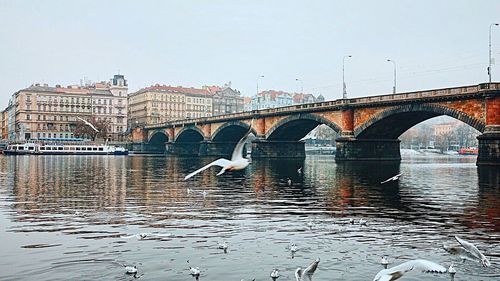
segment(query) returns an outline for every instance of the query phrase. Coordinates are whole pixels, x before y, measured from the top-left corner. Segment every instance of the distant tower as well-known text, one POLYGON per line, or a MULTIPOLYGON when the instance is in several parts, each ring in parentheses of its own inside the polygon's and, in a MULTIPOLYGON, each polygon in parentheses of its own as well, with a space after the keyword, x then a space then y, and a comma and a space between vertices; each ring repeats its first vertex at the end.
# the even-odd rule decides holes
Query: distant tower
POLYGON ((111 80, 110 90, 113 95, 113 96, 120 97, 127 97, 128 91, 128 86, 127 81, 124 77, 124 75, 117 74, 116 76, 115 74, 111 80))

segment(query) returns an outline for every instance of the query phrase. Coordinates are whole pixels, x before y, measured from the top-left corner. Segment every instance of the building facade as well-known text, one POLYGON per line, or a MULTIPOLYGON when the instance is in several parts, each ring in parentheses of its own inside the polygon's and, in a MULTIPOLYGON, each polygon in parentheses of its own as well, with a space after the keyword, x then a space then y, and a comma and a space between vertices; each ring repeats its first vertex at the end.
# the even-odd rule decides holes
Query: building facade
POLYGON ((8 138, 8 113, 9 107, 8 107, 0 113, 0 123, 1 137, 3 140, 7 140, 8 138))
POLYGON ((189 88, 178 86, 156 85, 140 89, 140 90, 129 95, 129 126, 131 127, 156 124, 174 120, 212 116, 213 109, 212 102, 212 94, 206 89, 189 88))
POLYGON ((128 89, 127 82, 123 75, 115 75, 109 82, 103 82, 85 86, 76 85, 64 87, 57 85, 51 88, 46 84, 35 84, 25 89, 20 90, 13 94, 11 101, 11 107, 8 113, 8 120, 9 140, 22 141, 32 139, 62 139, 73 138, 76 125, 79 121, 78 117, 85 119, 93 118, 98 121, 105 121, 108 125, 108 137, 114 140, 122 139, 127 128, 127 95, 128 89))
POLYGON ((245 111, 256 110, 289 106, 298 104, 302 104, 318 102, 324 102, 324 98, 321 94, 317 97, 311 94, 297 93, 290 93, 282 91, 270 90, 260 92, 258 95, 251 97, 251 101, 246 100, 244 107, 245 111))
POLYGON ((221 87, 217 86, 204 86, 203 89, 205 89, 212 93, 213 101, 213 116, 229 114, 236 113, 244 111, 244 98, 242 97, 240 92, 235 90, 231 88, 231 82, 230 82, 221 87))

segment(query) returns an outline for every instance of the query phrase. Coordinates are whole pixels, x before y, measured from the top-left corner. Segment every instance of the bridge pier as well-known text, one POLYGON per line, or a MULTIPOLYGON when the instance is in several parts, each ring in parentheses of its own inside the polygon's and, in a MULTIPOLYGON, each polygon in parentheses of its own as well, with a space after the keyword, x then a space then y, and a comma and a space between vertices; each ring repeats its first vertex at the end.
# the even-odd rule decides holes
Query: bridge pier
POLYGON ((305 143, 301 141, 271 141, 263 139, 255 139, 252 143, 252 158, 305 158, 305 143))
POLYGON ((500 165, 500 126, 487 126, 483 134, 477 137, 479 144, 478 151, 478 155, 476 164, 479 166, 490 165, 500 165))
POLYGON ((183 156, 196 156, 200 155, 200 149, 201 143, 199 142, 170 142, 166 144, 166 152, 169 154, 183 156))
MULTIPOLYGON (((202 156, 218 156, 227 158, 231 158, 233 150, 238 142, 220 142, 208 141, 208 140, 200 143, 199 151, 199 155, 202 156)), ((246 151, 244 149, 243 153, 244 157, 246 155, 246 151)))
POLYGON ((386 139, 356 139, 352 137, 341 137, 336 140, 336 151, 335 160, 339 162, 342 161, 401 161, 400 148, 400 140, 386 139))

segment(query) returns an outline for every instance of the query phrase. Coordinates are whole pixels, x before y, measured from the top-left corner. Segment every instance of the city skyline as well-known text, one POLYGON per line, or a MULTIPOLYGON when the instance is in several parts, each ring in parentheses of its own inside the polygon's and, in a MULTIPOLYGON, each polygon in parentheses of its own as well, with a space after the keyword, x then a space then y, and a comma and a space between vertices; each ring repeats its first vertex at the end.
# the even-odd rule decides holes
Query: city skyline
MULTIPOLYGON (((468 1, 421 1, 417 3, 406 1, 363 2, 323 1, 308 3, 301 1, 286 1, 235 3, 228 1, 173 1, 165 2, 147 1, 140 6, 130 2, 118 2, 76 1, 62 5, 62 1, 31 1, 31 6, 16 2, 1 0, 0 19, 3 42, 0 46, 0 59, 2 63, 2 82, 0 86, 1 107, 5 108, 12 93, 35 83, 71 85, 86 77, 97 82, 107 79, 110 74, 119 72, 128 78, 131 92, 156 83, 200 88, 204 85, 222 85, 230 81, 245 97, 256 94, 257 78, 260 90, 272 89, 298 93, 302 87, 306 93, 325 96, 327 100, 342 98, 342 58, 347 55, 353 55, 345 63, 345 76, 348 98, 392 93, 393 84, 393 66, 387 59, 395 60, 398 73, 397 92, 449 87, 487 82, 488 50, 488 28, 491 23, 500 22, 500 17, 494 13, 500 9, 500 2, 482 1, 481 5, 468 1)), ((492 28, 492 53, 494 58, 500 52, 500 28, 492 28)), ((500 68, 493 63, 493 81, 500 81, 500 68)))

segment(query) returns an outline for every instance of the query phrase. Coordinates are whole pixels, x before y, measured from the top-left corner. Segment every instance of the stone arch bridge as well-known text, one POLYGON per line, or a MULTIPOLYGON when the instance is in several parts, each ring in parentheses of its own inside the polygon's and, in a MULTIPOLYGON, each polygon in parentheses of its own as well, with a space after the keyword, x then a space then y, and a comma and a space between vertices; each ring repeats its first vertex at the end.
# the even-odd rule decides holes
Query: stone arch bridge
POLYGON ((168 153, 182 155, 210 155, 229 156, 235 144, 249 128, 253 119, 252 133, 257 137, 252 143, 252 157, 305 157, 304 143, 299 141, 319 124, 325 124, 337 132, 340 137, 336 139, 337 146, 336 161, 361 160, 401 160, 398 137, 411 127, 430 118, 442 115, 450 116, 473 127, 482 133, 479 137, 479 148, 478 165, 500 165, 500 83, 486 83, 477 85, 413 92, 339 100, 239 113, 219 116, 175 121, 133 129, 131 136, 133 143, 141 143, 147 147, 168 153))

